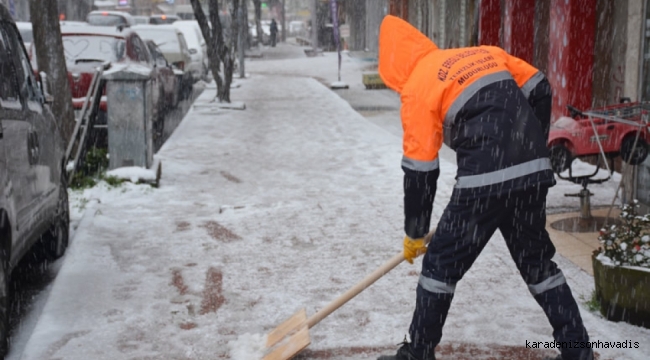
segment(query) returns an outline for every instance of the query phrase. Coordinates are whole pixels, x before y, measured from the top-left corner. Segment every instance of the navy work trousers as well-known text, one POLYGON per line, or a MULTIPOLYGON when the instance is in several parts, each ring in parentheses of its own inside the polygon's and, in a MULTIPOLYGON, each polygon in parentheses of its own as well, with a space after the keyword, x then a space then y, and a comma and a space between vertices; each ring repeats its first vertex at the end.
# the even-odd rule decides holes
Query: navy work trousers
POLYGON ((548 187, 534 187, 526 190, 507 194, 478 197, 468 195, 468 191, 455 189, 451 199, 439 222, 434 236, 423 259, 422 271, 417 290, 416 306, 410 330, 413 351, 423 359, 429 358, 442 337, 442 329, 453 298, 456 283, 461 280, 497 229, 501 231, 514 262, 533 296, 545 313, 552 327, 555 340, 567 345, 561 349, 563 359, 591 360, 593 356, 591 349, 572 347, 577 342, 588 342, 588 335, 582 321, 577 304, 561 271, 551 259, 556 251, 545 228, 546 224, 545 204, 548 187))

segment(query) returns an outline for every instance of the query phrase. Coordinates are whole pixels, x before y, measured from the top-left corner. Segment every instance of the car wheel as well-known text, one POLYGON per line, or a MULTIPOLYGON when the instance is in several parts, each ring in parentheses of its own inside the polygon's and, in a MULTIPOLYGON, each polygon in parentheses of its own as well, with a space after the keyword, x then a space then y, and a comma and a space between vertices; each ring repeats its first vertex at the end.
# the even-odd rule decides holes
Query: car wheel
POLYGON ((184 99, 191 99, 192 97, 193 85, 192 80, 193 79, 189 78, 184 81, 184 99))
POLYGON ((550 149, 550 157, 552 170, 556 173, 561 173, 569 168, 573 160, 571 153, 567 147, 563 144, 553 145, 550 149))
POLYGON ((45 236, 44 249, 45 247, 45 254, 49 260, 55 260, 63 256, 67 248, 69 239, 69 207, 67 187, 67 182, 63 173, 62 176, 56 213, 53 220, 52 226, 45 236))
POLYGON ((637 165, 645 161, 648 155, 649 150, 648 147, 648 143, 644 139, 640 138, 637 140, 636 147, 633 154, 632 152, 636 136, 627 136, 621 144, 621 149, 620 151, 622 159, 626 162, 631 165, 637 165))
MULTIPOLYGON (((164 133, 164 123, 165 119, 164 116, 159 116, 157 120, 154 122, 153 127, 153 139, 154 151, 156 152, 159 150, 163 143, 164 133)), ((162 113, 162 110, 159 111, 162 113)))

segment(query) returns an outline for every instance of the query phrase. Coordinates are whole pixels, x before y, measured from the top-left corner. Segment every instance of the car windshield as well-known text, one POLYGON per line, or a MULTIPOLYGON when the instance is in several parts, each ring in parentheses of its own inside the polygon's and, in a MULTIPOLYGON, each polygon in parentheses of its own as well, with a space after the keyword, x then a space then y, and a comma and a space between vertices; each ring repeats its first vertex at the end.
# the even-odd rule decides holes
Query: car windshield
POLYGON ((111 26, 124 25, 128 25, 128 24, 124 17, 117 15, 110 14, 106 13, 102 13, 100 14, 89 14, 87 20, 88 23, 95 26, 111 26))
POLYGON ((67 63, 76 63, 84 61, 107 61, 112 62, 121 60, 124 56, 125 40, 108 36, 74 35, 63 36, 64 55, 67 63))
POLYGON ((154 29, 137 29, 137 34, 144 40, 153 40, 158 46, 163 53, 176 53, 180 52, 180 47, 176 33, 177 32, 164 30, 154 29))
POLYGON ((151 17, 149 22, 151 23, 149 24, 158 24, 156 25, 163 24, 170 24, 178 20, 177 18, 173 17, 151 17))

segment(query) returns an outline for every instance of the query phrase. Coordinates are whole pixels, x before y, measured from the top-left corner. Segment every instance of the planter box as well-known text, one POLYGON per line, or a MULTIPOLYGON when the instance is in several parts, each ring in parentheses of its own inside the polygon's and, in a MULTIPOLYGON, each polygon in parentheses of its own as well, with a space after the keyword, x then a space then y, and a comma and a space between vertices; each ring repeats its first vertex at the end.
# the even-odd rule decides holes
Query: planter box
POLYGON ((592 259, 594 274, 596 297, 600 304, 600 310, 603 316, 612 321, 624 321, 631 324, 650 328, 650 270, 637 269, 622 267, 618 267, 602 264, 594 255, 592 259))
POLYGON ((375 72, 364 72, 366 73, 362 73, 362 82, 366 88, 367 89, 385 89, 387 88, 380 76, 379 73, 375 72))

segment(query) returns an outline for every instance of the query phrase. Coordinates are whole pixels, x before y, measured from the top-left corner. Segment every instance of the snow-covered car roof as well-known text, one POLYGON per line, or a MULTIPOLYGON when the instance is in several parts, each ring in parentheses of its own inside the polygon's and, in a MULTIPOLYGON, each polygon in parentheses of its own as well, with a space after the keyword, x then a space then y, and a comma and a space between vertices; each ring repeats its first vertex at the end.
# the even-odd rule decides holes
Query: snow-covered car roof
POLYGON ((199 26, 197 20, 181 20, 173 23, 172 25, 180 30, 184 33, 187 44, 188 42, 188 47, 193 48, 200 48, 204 40, 199 26))
POLYGON ((110 36, 123 38, 133 31, 129 28, 119 29, 118 27, 104 26, 94 26, 87 24, 86 26, 76 25, 61 25, 61 34, 63 35, 80 34, 91 35, 110 36))
MULTIPOLYGON (((92 18, 97 18, 97 16, 115 17, 119 17, 123 19, 126 24, 122 24, 130 26, 135 25, 135 20, 132 15, 126 12, 121 11, 101 10, 96 10, 89 12, 86 18, 88 22, 92 18)), ((112 26, 106 24, 97 25, 112 26)))
POLYGON ((143 40, 150 39, 154 41, 159 47, 169 62, 174 63, 180 61, 187 63, 190 62, 186 39, 182 31, 171 24, 165 24, 163 25, 137 25, 130 28, 130 30, 135 31, 143 40))

